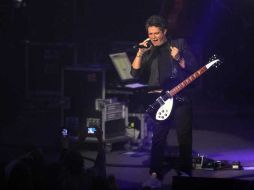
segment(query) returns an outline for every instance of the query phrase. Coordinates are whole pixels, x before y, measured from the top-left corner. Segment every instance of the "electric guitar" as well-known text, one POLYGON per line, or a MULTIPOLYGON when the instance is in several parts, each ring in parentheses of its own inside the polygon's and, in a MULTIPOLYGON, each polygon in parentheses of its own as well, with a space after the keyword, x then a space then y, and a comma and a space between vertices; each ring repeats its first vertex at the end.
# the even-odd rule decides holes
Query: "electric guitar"
POLYGON ((169 117, 173 107, 173 97, 179 92, 187 86, 204 73, 211 67, 213 66, 217 67, 220 63, 220 60, 214 55, 206 65, 202 67, 194 73, 187 78, 182 82, 170 90, 166 91, 164 95, 158 97, 155 101, 155 102, 149 105, 147 110, 145 111, 156 120, 161 121, 165 120, 169 117))

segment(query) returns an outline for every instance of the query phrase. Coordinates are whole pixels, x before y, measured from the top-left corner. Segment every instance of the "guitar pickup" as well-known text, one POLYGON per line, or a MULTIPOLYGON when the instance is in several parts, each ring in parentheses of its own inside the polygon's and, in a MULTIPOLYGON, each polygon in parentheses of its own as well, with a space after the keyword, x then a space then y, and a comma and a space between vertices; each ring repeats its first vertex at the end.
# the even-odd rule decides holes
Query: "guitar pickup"
POLYGON ((165 104, 165 101, 164 100, 161 96, 157 98, 156 101, 161 105, 165 104))

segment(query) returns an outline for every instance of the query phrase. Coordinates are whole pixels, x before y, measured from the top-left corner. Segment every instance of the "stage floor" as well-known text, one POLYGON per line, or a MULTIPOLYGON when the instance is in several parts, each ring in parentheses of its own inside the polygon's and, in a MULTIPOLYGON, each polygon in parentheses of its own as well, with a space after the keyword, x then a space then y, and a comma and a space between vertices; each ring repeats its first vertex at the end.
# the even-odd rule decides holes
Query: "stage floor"
MULTIPOLYGON (((231 166, 232 162, 239 161, 243 169, 235 170, 227 167, 218 169, 210 168, 193 169, 193 177, 212 178, 219 178, 236 179, 254 181, 254 144, 237 136, 227 134, 208 131, 194 130, 193 133, 193 154, 203 156, 214 161, 221 161, 226 162, 231 166)), ((134 150, 128 150, 120 149, 114 150, 114 149, 106 154, 107 172, 108 175, 113 174, 116 178, 121 190, 122 189, 140 189, 143 182, 149 178, 148 172, 149 170, 149 150, 140 149, 134 150)), ((92 166, 96 155, 96 151, 82 151, 85 161, 86 166, 92 166)), ((172 184, 172 177, 177 175, 173 169, 170 169, 164 178, 163 183, 166 189, 170 189, 172 184)), ((171 129, 168 144, 170 148, 177 146, 175 131, 171 129)))

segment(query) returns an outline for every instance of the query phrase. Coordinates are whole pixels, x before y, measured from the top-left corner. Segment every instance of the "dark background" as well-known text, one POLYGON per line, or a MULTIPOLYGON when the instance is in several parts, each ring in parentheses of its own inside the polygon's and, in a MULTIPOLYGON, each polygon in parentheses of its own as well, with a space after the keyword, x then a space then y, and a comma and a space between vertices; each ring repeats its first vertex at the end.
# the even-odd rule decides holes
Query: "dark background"
MULTIPOLYGON (((169 32, 174 37, 183 37, 187 39, 199 61, 200 66, 205 64, 211 55, 216 54, 224 61, 219 68, 204 75, 198 82, 197 104, 207 105, 208 110, 210 105, 233 106, 237 109, 238 117, 245 119, 241 114, 253 115, 253 95, 254 90, 253 79, 253 44, 254 2, 250 0, 195 0, 191 1, 183 0, 130 0, 126 1, 112 0, 105 1, 85 0, 28 0, 18 1, 2 0, 0 4, 0 29, 1 97, 0 95, 1 123, 0 128, 2 136, 6 138, 5 131, 9 130, 8 134, 14 134, 18 128, 28 136, 37 130, 35 126, 31 128, 21 127, 22 123, 29 123, 32 117, 33 123, 41 123, 41 115, 37 113, 36 117, 27 114, 24 110, 31 109, 31 105, 37 108, 30 112, 34 113, 42 108, 48 109, 43 102, 35 106, 27 96, 26 81, 26 65, 29 58, 29 80, 32 80, 32 84, 40 84, 44 90, 56 92, 61 90, 54 87, 53 83, 57 84, 61 74, 56 71, 54 77, 46 79, 37 75, 38 65, 45 58, 49 64, 52 59, 57 66, 47 67, 49 72, 70 65, 111 64, 107 54, 115 51, 126 50, 130 56, 136 52, 131 49, 132 45, 141 41, 147 37, 144 27, 145 21, 151 14, 161 14, 169 21, 169 32), (40 49, 46 52, 43 56, 40 49)), ((55 100, 55 96, 49 97, 46 102, 51 105, 55 100)), ((48 130, 54 129, 54 133, 58 133, 51 121, 48 130)), ((55 125, 61 125, 57 121, 55 125)), ((37 86, 32 87, 36 90, 37 86)), ((54 116, 50 114, 53 120, 54 116)))

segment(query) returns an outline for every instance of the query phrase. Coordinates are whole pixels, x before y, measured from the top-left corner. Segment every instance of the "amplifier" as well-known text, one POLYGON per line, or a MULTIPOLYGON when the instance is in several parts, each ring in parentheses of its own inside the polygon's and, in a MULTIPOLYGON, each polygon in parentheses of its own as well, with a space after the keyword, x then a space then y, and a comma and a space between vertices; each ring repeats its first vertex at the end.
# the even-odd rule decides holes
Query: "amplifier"
POLYGON ((128 108, 125 104, 112 99, 96 99, 96 101, 95 105, 97 111, 100 112, 100 117, 93 117, 87 118, 86 122, 88 127, 91 125, 98 127, 101 127, 103 132, 103 140, 106 141, 113 138, 121 136, 126 136, 126 127, 128 124, 128 108))

